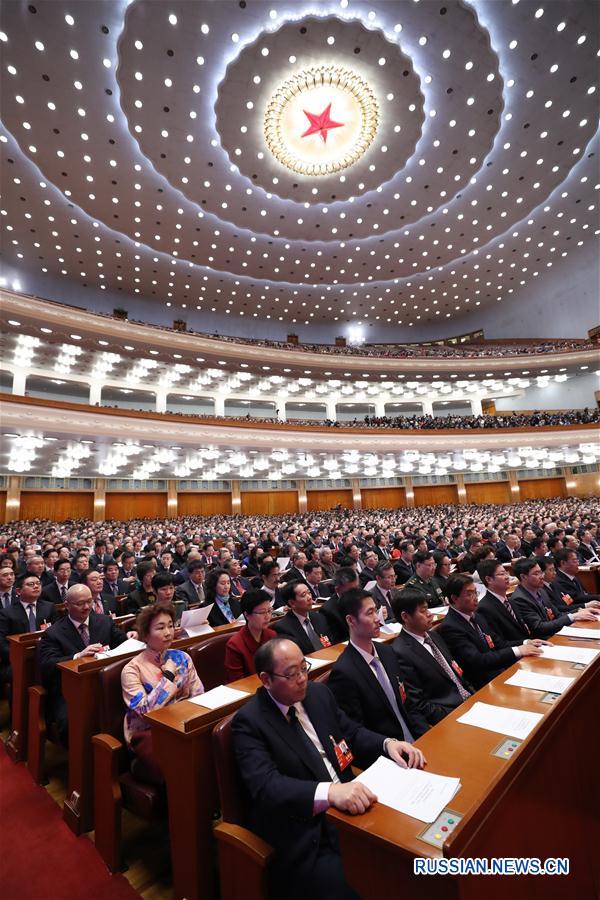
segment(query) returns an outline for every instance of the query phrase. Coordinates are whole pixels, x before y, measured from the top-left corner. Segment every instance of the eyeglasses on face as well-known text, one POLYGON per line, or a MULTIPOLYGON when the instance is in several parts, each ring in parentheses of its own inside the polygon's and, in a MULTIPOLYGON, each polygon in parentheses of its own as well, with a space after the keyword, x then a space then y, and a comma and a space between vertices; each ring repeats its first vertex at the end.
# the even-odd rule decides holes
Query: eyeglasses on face
POLYGON ((299 680, 308 674, 312 666, 311 661, 305 660, 303 664, 296 670, 287 674, 269 673, 272 677, 278 677, 290 681, 299 680))

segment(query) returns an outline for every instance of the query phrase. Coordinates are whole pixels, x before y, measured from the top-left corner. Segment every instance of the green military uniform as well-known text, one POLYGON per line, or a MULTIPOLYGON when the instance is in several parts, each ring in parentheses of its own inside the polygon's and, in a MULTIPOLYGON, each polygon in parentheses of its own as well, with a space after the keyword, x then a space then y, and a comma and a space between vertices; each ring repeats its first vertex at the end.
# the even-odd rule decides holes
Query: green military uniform
POLYGON ((433 580, 427 582, 415 573, 406 583, 404 589, 413 589, 422 594, 426 600, 429 607, 437 607, 446 605, 445 597, 441 588, 435 584, 433 580))

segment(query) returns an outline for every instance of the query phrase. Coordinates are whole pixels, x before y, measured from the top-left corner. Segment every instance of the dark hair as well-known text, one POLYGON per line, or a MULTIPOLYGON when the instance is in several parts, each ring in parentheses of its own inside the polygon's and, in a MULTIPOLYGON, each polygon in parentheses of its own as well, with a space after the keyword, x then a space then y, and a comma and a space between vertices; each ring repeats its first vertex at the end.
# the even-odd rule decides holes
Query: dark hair
POLYGON ((172 574, 167 572, 159 572, 154 575, 152 579, 152 587, 154 591, 156 591, 161 588, 171 585, 174 585, 174 579, 172 574))
POLYGON ((11 567, 15 572, 16 566, 15 559, 8 553, 0 555, 0 568, 11 567))
POLYGON ((409 546, 413 546, 413 550, 414 548, 414 544, 412 540, 402 540, 399 545, 399 548, 402 554, 408 551, 409 546))
POLYGON ((347 590, 340 598, 339 603, 339 611, 344 619, 349 615, 356 619, 362 608, 363 602, 366 599, 374 600, 372 595, 362 587, 347 590))
POLYGON ((419 551, 414 554, 412 562, 414 566, 421 564, 432 558, 429 551, 419 551))
POLYGON ((267 641, 258 648, 255 654, 254 659, 255 669, 257 674, 264 672, 271 674, 274 667, 274 659, 276 648, 282 642, 292 640, 289 638, 281 636, 277 636, 267 641))
POLYGON ((447 554, 443 551, 435 551, 433 554, 433 558, 435 562, 436 566, 434 575, 439 577, 442 563, 449 558, 447 554))
POLYGON ((253 612, 256 607, 263 603, 268 602, 270 605, 271 597, 264 591, 259 589, 245 591, 240 601, 241 612, 247 615, 253 612))
POLYGON ((87 579, 90 574, 94 573, 101 574, 97 568, 92 567, 82 571, 79 576, 79 582, 84 585, 86 585, 87 579))
POLYGON ((474 583, 473 578, 469 575, 463 573, 459 574, 454 574, 450 576, 446 584, 445 589, 446 596, 451 604, 452 602, 452 597, 458 597, 466 585, 474 583))
POLYGON ((58 558, 53 565, 53 569, 56 573, 62 565, 67 564, 71 567, 71 563, 70 559, 64 559, 58 558))
POLYGON ((54 546, 50 546, 42 552, 41 556, 42 555, 43 559, 47 559, 50 554, 54 552, 58 552, 54 546))
POLYGON ((577 552, 574 548, 570 547, 564 547, 556 551, 554 555, 554 559, 556 564, 559 569, 562 562, 567 561, 573 553, 577 557, 577 552))
POLYGON ((126 550, 122 552, 121 556, 122 562, 123 560, 132 558, 135 559, 135 553, 132 551, 126 550))
POLYGON ((514 573, 520 581, 523 575, 528 575, 535 566, 539 565, 538 558, 524 558, 517 560, 513 568, 514 573))
MULTIPOLYGON (((548 549, 552 551, 556 547, 559 542, 562 544, 562 538, 556 534, 548 539, 547 543, 548 549)), ((563 549, 561 547, 557 549, 563 549)))
POLYGON ((305 566, 304 571, 307 575, 314 571, 318 568, 322 568, 320 561, 315 560, 308 562, 305 566))
POLYGON ((16 582, 15 586, 18 588, 22 587, 22 585, 25 579, 28 578, 34 577, 41 581, 40 577, 32 573, 23 573, 16 578, 16 582))
POLYGON ((287 605, 294 602, 295 598, 295 590, 298 585, 306 586, 304 581, 296 580, 291 580, 283 585, 280 589, 280 595, 284 604, 287 605))
POLYGON ((393 611, 397 621, 401 622, 401 614, 404 612, 410 615, 414 614, 417 608, 422 605, 428 606, 426 597, 419 591, 409 588, 405 588, 400 591, 395 591, 392 595, 391 603, 393 611))
POLYGON ((546 543, 546 539, 542 536, 536 536, 531 543, 532 550, 534 550, 541 546, 542 544, 546 543))
POLYGON ((483 585, 487 586, 486 578, 492 578, 498 567, 504 568, 502 563, 495 557, 491 559, 485 559, 480 562, 477 567, 477 572, 483 585))
POLYGON ((194 558, 187 566, 188 573, 191 573, 199 569, 206 569, 205 562, 198 558, 194 558))
POLYGON ((383 577, 384 573, 394 568, 392 561, 389 559, 384 559, 377 564, 375 571, 376 577, 383 577))
POLYGON ((151 604, 140 611, 136 619, 136 629, 140 640, 144 641, 148 636, 153 621, 161 614, 167 614, 171 619, 174 626, 176 617, 175 607, 170 603, 163 605, 151 604))
POLYGON ((335 588, 349 584, 358 579, 358 577, 356 572, 353 567, 342 565, 333 575, 332 581, 335 588))
POLYGON ((112 559, 104 565, 104 569, 105 573, 108 567, 115 566, 119 569, 118 562, 114 559, 112 559))
POLYGON ((544 573, 550 565, 556 566, 555 561, 553 557, 543 556, 536 561, 544 573))
POLYGON ((261 565, 260 570, 260 576, 264 578, 269 576, 273 571, 275 567, 280 568, 279 564, 276 560, 272 560, 261 565))
POLYGON ((222 575, 226 575, 229 579, 229 574, 224 569, 219 567, 211 570, 207 575, 204 584, 205 598, 207 602, 213 602, 215 598, 217 582, 222 575))

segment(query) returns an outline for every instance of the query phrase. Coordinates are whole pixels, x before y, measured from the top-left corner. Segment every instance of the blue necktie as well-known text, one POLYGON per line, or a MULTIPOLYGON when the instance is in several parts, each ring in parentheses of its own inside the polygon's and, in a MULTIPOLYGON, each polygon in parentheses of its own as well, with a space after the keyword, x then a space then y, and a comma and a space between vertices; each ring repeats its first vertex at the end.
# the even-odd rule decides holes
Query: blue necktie
POLYGON ((29 604, 28 607, 29 632, 33 632, 37 631, 37 628, 35 612, 35 608, 33 604, 29 604))

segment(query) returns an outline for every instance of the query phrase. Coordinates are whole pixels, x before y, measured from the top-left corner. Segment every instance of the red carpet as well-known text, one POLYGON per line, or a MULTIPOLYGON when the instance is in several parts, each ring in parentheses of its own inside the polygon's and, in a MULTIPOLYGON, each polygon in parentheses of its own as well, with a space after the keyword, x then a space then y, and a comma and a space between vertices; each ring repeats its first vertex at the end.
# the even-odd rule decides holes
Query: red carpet
POLYGON ((0 896, 5 900, 121 900, 139 900, 139 896, 122 875, 111 875, 97 853, 93 844, 86 836, 76 837, 63 822, 61 810, 43 788, 34 784, 25 766, 13 764, 0 745, 0 811, 2 858, 0 866, 0 896))

